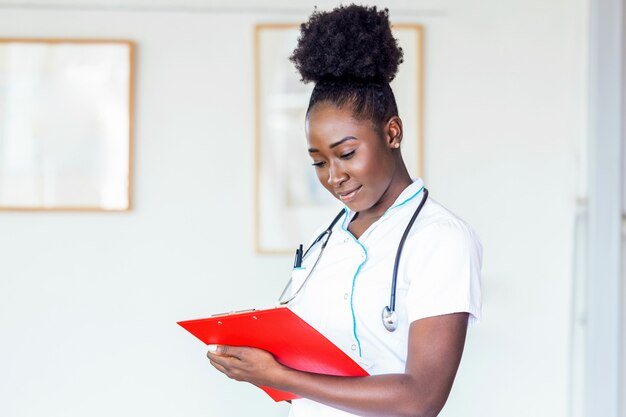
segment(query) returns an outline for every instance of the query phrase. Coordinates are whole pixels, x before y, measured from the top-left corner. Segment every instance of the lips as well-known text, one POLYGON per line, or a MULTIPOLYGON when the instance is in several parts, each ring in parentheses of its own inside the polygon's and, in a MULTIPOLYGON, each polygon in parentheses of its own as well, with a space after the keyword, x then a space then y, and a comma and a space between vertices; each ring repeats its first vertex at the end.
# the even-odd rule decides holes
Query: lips
POLYGON ((336 192, 340 200, 344 202, 350 201, 354 199, 358 194, 362 188, 362 184, 358 186, 345 191, 340 192, 336 192))

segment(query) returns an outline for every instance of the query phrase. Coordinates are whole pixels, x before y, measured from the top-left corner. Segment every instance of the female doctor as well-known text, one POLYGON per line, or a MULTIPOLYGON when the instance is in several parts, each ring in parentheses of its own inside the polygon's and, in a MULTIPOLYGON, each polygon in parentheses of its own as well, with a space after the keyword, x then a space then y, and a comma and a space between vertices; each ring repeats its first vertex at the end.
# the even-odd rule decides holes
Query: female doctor
POLYGON ((292 401, 290 416, 296 417, 351 416, 436 416, 445 404, 461 360, 468 324, 480 318, 480 290, 481 245, 469 226, 428 196, 422 180, 411 178, 403 161, 400 148, 404 129, 389 82, 394 78, 403 53, 391 33, 387 10, 351 5, 328 12, 315 11, 301 29, 299 43, 291 58, 305 82, 315 82, 306 117, 306 136, 312 164, 321 184, 347 207, 304 257, 302 268, 293 272, 289 307, 369 371, 368 377, 340 377, 308 373, 284 367, 268 352, 250 347, 210 346, 207 355, 212 365, 230 378, 294 393, 304 398, 292 401), (392 273, 401 239, 403 246, 398 262, 396 282, 392 291, 392 273), (395 303, 390 302, 390 292, 395 293, 395 303))

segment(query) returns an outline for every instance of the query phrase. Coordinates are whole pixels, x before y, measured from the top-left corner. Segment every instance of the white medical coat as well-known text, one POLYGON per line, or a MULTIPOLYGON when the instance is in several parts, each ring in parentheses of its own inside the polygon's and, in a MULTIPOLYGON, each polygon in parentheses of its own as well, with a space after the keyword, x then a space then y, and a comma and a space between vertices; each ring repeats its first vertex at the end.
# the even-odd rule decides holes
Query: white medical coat
MULTIPOLYGON (((290 304, 290 308, 339 347, 371 374, 401 373, 405 370, 410 322, 423 318, 457 312, 467 312, 470 316, 470 324, 479 320, 481 307, 480 276, 482 249, 478 237, 466 223, 429 197, 412 227, 404 245, 399 266, 396 294, 396 307, 399 323, 395 332, 388 332, 382 324, 381 312, 389 303, 393 266, 399 242, 411 217, 422 200, 424 183, 418 179, 403 191, 391 207, 357 239, 346 229, 355 213, 346 209, 345 214, 336 224, 323 255, 302 291, 290 304)), ((299 399, 292 402, 290 417, 337 417, 354 415, 307 399, 299 399)), ((317 257, 321 245, 317 243, 303 261, 302 269, 294 271, 292 286, 294 290, 298 288, 317 257)))

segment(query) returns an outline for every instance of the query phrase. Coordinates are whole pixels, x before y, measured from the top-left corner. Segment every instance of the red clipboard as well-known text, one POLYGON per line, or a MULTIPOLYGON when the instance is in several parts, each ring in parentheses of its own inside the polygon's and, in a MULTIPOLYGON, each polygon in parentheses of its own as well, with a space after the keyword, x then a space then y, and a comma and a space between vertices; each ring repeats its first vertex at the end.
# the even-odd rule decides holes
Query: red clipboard
MULTIPOLYGON (((328 375, 347 376, 368 376, 369 374, 351 358, 324 336, 298 316, 286 306, 271 309, 259 310, 216 316, 209 318, 177 322, 184 328, 206 344, 219 344, 235 346, 248 346, 255 347, 268 351, 274 355, 277 361, 291 368, 303 371, 328 375)), ((301 398, 293 394, 266 387, 261 387, 275 402, 301 398)))

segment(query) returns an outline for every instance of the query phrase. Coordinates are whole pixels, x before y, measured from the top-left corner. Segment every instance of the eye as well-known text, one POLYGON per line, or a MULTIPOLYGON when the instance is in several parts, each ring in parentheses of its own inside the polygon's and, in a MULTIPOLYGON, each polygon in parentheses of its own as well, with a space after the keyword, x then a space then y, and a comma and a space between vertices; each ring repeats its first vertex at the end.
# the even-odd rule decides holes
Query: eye
POLYGON ((349 159, 355 154, 355 150, 351 150, 353 151, 350 151, 340 155, 340 158, 343 159, 349 159))
POLYGON ((318 162, 314 162, 312 165, 316 168, 320 168, 324 166, 325 164, 325 162, 324 161, 320 161, 318 162))

